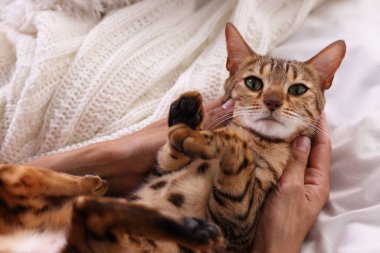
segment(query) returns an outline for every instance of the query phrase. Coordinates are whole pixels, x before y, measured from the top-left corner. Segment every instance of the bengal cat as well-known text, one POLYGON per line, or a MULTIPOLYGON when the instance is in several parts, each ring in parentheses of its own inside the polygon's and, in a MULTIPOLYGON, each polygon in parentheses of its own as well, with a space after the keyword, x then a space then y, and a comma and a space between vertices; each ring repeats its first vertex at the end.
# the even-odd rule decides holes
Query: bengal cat
POLYGON ((249 252, 255 233, 258 213, 270 189, 274 187, 281 176, 290 155, 289 145, 298 136, 303 135, 311 137, 317 133, 320 114, 324 107, 324 91, 330 87, 335 73, 345 55, 345 43, 337 40, 306 62, 276 59, 253 52, 233 25, 228 23, 226 27, 226 37, 228 54, 227 67, 230 75, 225 84, 225 99, 234 99, 233 115, 228 126, 209 131, 201 130, 203 117, 202 96, 197 92, 188 92, 182 95, 171 105, 168 121, 170 127, 167 142, 158 153, 158 172, 151 176, 141 188, 126 198, 110 198, 100 197, 107 189, 107 183, 95 176, 78 177, 57 173, 46 169, 12 165, 1 165, 0 172, 0 252, 14 253, 19 252, 78 252, 82 253, 113 252, 249 252), (37 244, 26 244, 32 240, 37 244))

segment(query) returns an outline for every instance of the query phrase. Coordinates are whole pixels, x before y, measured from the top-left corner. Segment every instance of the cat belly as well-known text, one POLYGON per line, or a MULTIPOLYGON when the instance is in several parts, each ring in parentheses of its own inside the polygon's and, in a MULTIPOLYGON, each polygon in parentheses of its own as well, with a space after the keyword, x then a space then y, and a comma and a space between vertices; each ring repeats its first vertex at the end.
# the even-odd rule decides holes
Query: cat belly
POLYGON ((218 167, 218 160, 203 160, 199 159, 194 161, 183 169, 179 171, 153 179, 146 185, 136 193, 141 199, 136 203, 141 203, 171 215, 176 214, 182 217, 185 216, 206 217, 206 213, 209 196, 213 184, 212 182, 215 172, 218 167), (207 170, 201 170, 203 169, 207 167, 207 170))
POLYGON ((123 249, 117 252, 123 253, 125 252, 142 253, 174 253, 179 252, 179 248, 175 243, 167 242, 156 240, 148 240, 144 238, 131 236, 125 234, 123 239, 121 241, 121 247, 119 248, 123 249))
POLYGON ((60 253, 63 248, 66 244, 66 234, 64 230, 58 231, 47 231, 41 232, 30 230, 25 230, 23 231, 15 232, 14 234, 2 235, 0 237, 0 252, 15 253, 39 253, 43 252, 56 253, 60 253))

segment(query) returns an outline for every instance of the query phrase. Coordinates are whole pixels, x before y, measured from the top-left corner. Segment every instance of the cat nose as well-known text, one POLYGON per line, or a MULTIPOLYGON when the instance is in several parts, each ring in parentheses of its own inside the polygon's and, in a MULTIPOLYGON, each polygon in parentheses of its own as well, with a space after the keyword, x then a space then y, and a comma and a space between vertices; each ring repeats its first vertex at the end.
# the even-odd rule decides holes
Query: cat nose
POLYGON ((282 102, 281 102, 280 98, 279 98, 276 96, 271 95, 266 98, 265 97, 264 103, 269 110, 273 112, 274 111, 280 107, 282 106, 282 102))

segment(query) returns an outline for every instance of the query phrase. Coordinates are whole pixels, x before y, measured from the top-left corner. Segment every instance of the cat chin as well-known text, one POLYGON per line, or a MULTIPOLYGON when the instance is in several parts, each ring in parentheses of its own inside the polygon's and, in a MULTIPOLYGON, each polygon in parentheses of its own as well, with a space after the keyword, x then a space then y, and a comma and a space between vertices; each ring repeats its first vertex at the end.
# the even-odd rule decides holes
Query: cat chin
POLYGON ((256 132, 264 136, 275 139, 282 139, 286 140, 290 138, 289 137, 293 136, 296 131, 297 133, 298 125, 288 121, 283 122, 270 120, 256 120, 252 121, 252 119, 248 120, 249 119, 245 119, 243 120, 242 121, 242 125, 247 128, 253 129, 256 132))

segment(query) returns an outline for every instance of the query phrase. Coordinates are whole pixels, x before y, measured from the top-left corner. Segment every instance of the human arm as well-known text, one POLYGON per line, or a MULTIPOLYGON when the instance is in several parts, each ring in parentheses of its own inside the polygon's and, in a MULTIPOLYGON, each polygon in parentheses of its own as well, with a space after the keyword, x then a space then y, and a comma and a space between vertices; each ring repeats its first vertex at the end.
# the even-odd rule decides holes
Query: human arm
MULTIPOLYGON (((166 119, 162 119, 136 132, 114 140, 97 143, 73 150, 40 158, 29 162, 29 165, 44 167, 58 171, 76 175, 96 174, 109 181, 110 188, 108 194, 113 195, 121 195, 134 189, 140 184, 144 177, 150 170, 156 159, 157 151, 166 142, 168 128, 166 119)), ((220 98, 205 105, 205 116, 204 125, 205 129, 214 127, 218 123, 224 124, 228 117, 224 116, 232 114, 232 106, 231 102, 222 105, 222 99, 220 98)))
POLYGON ((299 252, 303 241, 307 235, 324 205, 327 202, 329 193, 329 175, 331 156, 331 146, 328 134, 327 124, 325 115, 323 114, 320 121, 320 130, 313 140, 310 148, 310 140, 305 137, 301 137, 295 140, 292 146, 292 155, 282 176, 277 186, 269 196, 264 206, 260 216, 253 247, 253 253, 273 253, 271 252, 294 253, 299 252))

